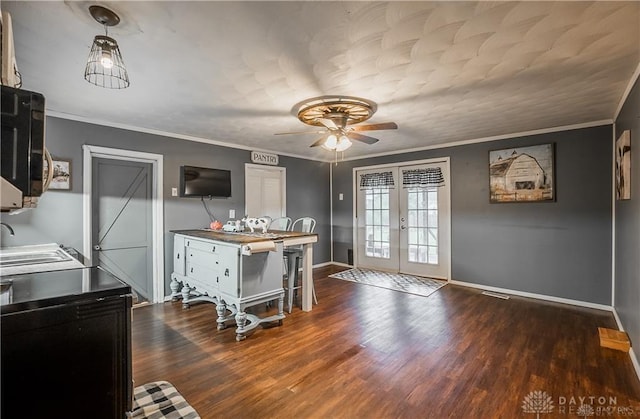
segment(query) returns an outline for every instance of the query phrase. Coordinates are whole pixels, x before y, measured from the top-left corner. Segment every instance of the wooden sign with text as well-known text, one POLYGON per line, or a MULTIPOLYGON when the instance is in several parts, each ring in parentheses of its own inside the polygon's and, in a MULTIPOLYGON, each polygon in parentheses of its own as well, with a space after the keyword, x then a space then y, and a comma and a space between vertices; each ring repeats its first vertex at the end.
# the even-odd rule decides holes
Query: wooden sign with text
POLYGON ((251 160, 253 163, 270 165, 274 165, 274 166, 278 165, 279 161, 278 155, 274 154, 267 153, 255 151, 251 151, 251 160))

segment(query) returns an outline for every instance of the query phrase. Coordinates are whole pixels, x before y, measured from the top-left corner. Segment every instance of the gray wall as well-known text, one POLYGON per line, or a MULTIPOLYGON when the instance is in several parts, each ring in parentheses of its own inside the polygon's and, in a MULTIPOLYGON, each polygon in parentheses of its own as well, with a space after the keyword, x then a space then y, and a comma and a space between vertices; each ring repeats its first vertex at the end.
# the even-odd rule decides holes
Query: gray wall
POLYGON ((616 139, 625 130, 631 130, 631 200, 616 201, 615 208, 615 299, 614 306, 625 329, 636 346, 632 348, 640 359, 640 349, 637 344, 640 343, 640 200, 640 160, 636 158, 640 152, 640 81, 637 80, 616 121, 616 139))
MULTIPOLYGON (((6 229, 2 228, 2 246, 8 246, 56 242, 82 250, 82 145, 86 144, 160 154, 164 156, 164 185, 165 283, 168 284, 171 270, 173 244, 170 230, 208 227, 209 219, 199 199, 171 197, 171 188, 179 186, 179 166, 183 164, 232 170, 232 197, 228 199, 214 199, 206 202, 216 218, 227 221, 230 209, 235 209, 237 218, 242 216, 245 210, 244 163, 250 163, 250 151, 236 149, 125 130, 56 118, 48 117, 46 128, 46 145, 53 157, 71 159, 72 191, 47 191, 41 198, 37 209, 14 215, 1 214, 1 220, 11 225, 17 234, 13 237, 8 236, 6 229)), ((314 264, 330 261, 330 219, 329 164, 313 161, 281 156, 279 165, 287 168, 287 212, 290 217, 310 216, 316 218, 319 241, 314 247, 314 264)))
POLYGON ((451 160, 452 262, 452 279, 483 285, 607 305, 611 305, 611 214, 612 172, 611 125, 592 128, 537 135, 469 145, 345 162, 333 167, 334 261, 347 263, 347 251, 353 247, 352 238, 352 168, 363 166, 449 156, 451 160), (547 143, 555 143, 556 202, 489 204, 488 154, 490 150, 547 143), (338 193, 344 193, 344 201, 338 201, 338 193))

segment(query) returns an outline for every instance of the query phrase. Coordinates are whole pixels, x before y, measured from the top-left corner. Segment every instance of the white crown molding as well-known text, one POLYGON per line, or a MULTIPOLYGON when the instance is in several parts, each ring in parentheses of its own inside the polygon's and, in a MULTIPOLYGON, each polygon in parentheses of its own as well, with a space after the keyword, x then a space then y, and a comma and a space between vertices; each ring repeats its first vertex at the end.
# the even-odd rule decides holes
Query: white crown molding
POLYGON ((349 161, 373 158, 382 156, 402 154, 437 149, 466 145, 480 143, 502 140, 527 136, 558 132, 608 125, 614 123, 611 118, 606 120, 602 120, 578 124, 562 126, 522 132, 501 135, 460 141, 435 145, 395 151, 390 151, 349 158, 345 158, 341 161, 349 161))
MULTIPOLYGON (((325 159, 282 152, 274 150, 257 148, 215 140, 135 126, 99 120, 47 109, 45 115, 57 118, 70 120, 115 128, 185 140, 209 144, 236 149, 272 153, 284 156, 327 163, 335 163, 331 158, 325 159)), ((612 124, 614 120, 608 119, 584 123, 514 133, 452 142, 434 145, 394 151, 389 151, 342 159, 341 161, 349 161, 360 160, 383 156, 401 154, 459 146, 528 136, 586 128, 612 124)))
POLYGON ((131 131, 173 138, 177 139, 197 142, 220 146, 230 148, 251 151, 257 151, 277 154, 283 156, 315 161, 330 163, 332 160, 320 159, 311 157, 271 150, 252 147, 215 140, 175 133, 123 124, 99 120, 56 111, 47 108, 46 115, 57 118, 87 123, 131 131))
POLYGON ((613 120, 615 121, 618 117, 627 98, 636 82, 640 76, 640 61, 637 66, 635 71, 630 79, 626 89, 622 96, 614 115, 613 120))

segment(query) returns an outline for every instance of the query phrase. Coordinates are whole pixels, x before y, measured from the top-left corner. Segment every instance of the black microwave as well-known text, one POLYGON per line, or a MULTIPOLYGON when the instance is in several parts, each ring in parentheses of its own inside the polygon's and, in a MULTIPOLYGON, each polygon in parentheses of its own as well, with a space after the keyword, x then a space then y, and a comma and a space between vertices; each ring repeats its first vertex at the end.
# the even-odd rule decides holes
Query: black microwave
POLYGON ((43 191, 43 160, 45 148, 45 99, 42 94, 2 85, 1 90, 1 133, 0 166, 1 176, 20 190, 25 197, 39 197, 43 191))

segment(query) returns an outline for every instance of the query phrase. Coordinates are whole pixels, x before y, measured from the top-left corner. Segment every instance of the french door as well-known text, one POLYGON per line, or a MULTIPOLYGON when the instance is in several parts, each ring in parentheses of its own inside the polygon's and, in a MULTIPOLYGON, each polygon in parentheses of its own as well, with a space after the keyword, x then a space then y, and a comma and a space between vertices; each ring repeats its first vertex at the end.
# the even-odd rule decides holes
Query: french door
POLYGON ((357 191, 356 198, 357 216, 356 247, 356 266, 437 278, 448 279, 450 270, 450 193, 448 160, 435 162, 397 166, 386 166, 356 171, 357 191))

